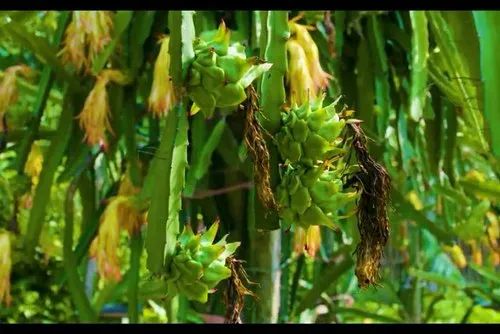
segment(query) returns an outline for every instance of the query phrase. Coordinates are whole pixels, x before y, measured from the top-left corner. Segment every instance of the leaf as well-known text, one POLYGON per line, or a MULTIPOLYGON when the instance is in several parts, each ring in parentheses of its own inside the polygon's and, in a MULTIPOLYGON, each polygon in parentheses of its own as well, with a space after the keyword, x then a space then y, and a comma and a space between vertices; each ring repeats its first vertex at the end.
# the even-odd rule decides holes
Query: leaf
POLYGON ((341 257, 339 261, 333 265, 326 266, 313 284, 313 287, 307 292, 298 306, 294 313, 299 314, 303 311, 310 308, 314 307, 317 300, 324 291, 325 291, 333 284, 338 280, 340 276, 346 272, 351 269, 354 264, 353 260, 349 253, 349 249, 345 248, 343 252, 341 253, 341 257))
POLYGON ((116 87, 120 94, 116 94, 123 100, 123 104, 120 109, 121 126, 124 137, 126 149, 126 155, 129 171, 130 180, 134 186, 140 186, 142 182, 142 177, 140 169, 140 163, 138 157, 136 133, 136 110, 135 106, 137 87, 135 84, 134 86, 122 88, 123 87, 116 87))
POLYGON ((57 127, 58 136, 52 140, 48 150, 50 153, 50 159, 44 159, 43 166, 33 199, 33 205, 29 217, 27 230, 25 238, 25 250, 30 258, 34 255, 36 247, 38 243, 45 219, 46 210, 50 199, 51 189, 56 171, 63 157, 65 150, 70 138, 72 128, 74 124, 74 110, 69 93, 67 94, 63 106, 63 110, 59 120, 58 129, 57 127))
POLYGON ((481 79, 484 84, 484 115, 487 121, 486 124, 489 129, 489 133, 491 137, 492 151, 497 158, 500 158, 500 132, 494 129, 495 124, 500 124, 500 96, 497 90, 500 85, 500 66, 498 63, 498 57, 500 50, 500 36, 497 30, 500 23, 500 12, 496 11, 474 11, 473 13, 477 31, 479 36, 480 46, 481 79))
POLYGON ((427 19, 424 11, 410 11, 410 16, 412 27, 411 79, 410 98, 410 107, 409 114, 414 121, 419 121, 422 116, 422 111, 425 105, 427 89, 427 62, 429 45, 427 23, 427 19))
POLYGON ((273 65, 269 63, 265 63, 263 64, 255 65, 250 68, 243 76, 238 82, 241 85, 245 88, 246 88, 257 78, 261 75, 269 70, 272 66, 273 65))
POLYGON ((182 40, 182 80, 184 81, 187 77, 189 66, 195 56, 193 46, 193 42, 196 37, 194 23, 193 19, 194 11, 182 11, 182 22, 181 26, 182 40))
POLYGON ((172 155, 178 119, 177 107, 167 114, 165 126, 157 153, 154 157, 147 175, 145 181, 143 188, 139 197, 143 199, 151 198, 151 203, 148 215, 148 226, 146 238, 146 248, 148 256, 147 262, 147 266, 150 271, 154 273, 160 273, 163 271, 164 257, 164 253, 166 238, 166 225, 169 215, 170 177, 172 162, 172 155))
POLYGON ((357 118, 362 119, 367 130, 372 130, 374 122, 374 101, 375 97, 374 92, 374 77, 372 67, 371 56, 370 51, 368 46, 368 42, 366 38, 362 38, 358 47, 356 68, 357 72, 356 80, 357 92, 357 118))
POLYGON ((460 185, 463 186, 466 191, 473 193, 477 195, 484 196, 489 198, 493 201, 498 201, 500 197, 500 182, 494 180, 490 180, 482 182, 478 182, 470 180, 465 179, 461 179, 459 182, 460 185))
POLYGON ((168 285, 166 281, 160 278, 153 278, 153 279, 141 282, 139 286, 139 295, 141 299, 157 299, 165 296, 168 289, 168 285))
POLYGON ((377 117, 377 131, 379 136, 384 137, 391 110, 391 102, 389 76, 388 63, 387 55, 385 49, 385 41, 380 22, 378 16, 369 16, 368 35, 368 40, 371 53, 375 55, 374 59, 375 69, 375 97, 379 110, 377 117))
POLYGON ((500 285, 500 278, 497 272, 488 269, 483 267, 477 266, 477 265, 473 263, 469 263, 469 265, 468 266, 480 275, 486 279, 498 285, 500 285))
POLYGON ((453 236, 451 235, 439 225, 445 225, 443 224, 438 224, 430 220, 421 212, 415 209, 398 191, 394 189, 391 195, 391 197, 395 207, 397 208, 397 213, 406 219, 412 219, 419 225, 430 232, 439 240, 446 243, 450 243, 453 242, 453 236))
POLYGON ((444 185, 438 184, 434 184, 434 188, 436 192, 441 194, 453 201, 465 207, 469 206, 471 204, 471 200, 462 192, 453 188, 449 185, 448 184, 444 185))
POLYGON ((129 31, 129 59, 131 71, 135 73, 140 69, 144 61, 144 56, 143 47, 145 42, 150 35, 151 29, 153 25, 155 16, 155 11, 135 11, 134 14, 129 31))
POLYGON ((194 192, 197 182, 203 178, 208 171, 210 166, 213 153, 219 144, 223 133, 226 126, 226 122, 223 117, 216 125, 205 142, 199 156, 194 156, 194 163, 190 168, 188 172, 187 179, 187 183, 185 192, 186 196, 192 196, 194 192))
POLYGON ((35 56, 40 59, 41 62, 50 66, 59 80, 62 80, 68 83, 72 89, 78 88, 78 80, 64 69, 63 65, 57 57, 58 51, 58 46, 51 46, 46 39, 27 32, 23 26, 12 20, 11 22, 0 27, 0 32, 10 36, 17 42, 32 51, 35 56))
POLYGON ((169 72, 172 78, 172 81, 175 87, 180 87, 183 81, 182 78, 182 34, 181 29, 178 28, 182 26, 182 11, 172 11, 174 10, 168 12, 168 24, 170 32, 169 48, 170 60, 170 67, 169 72))
POLYGON ((267 44, 265 47, 264 59, 273 65, 267 74, 262 77, 261 84, 261 99, 262 111, 259 119, 264 129, 272 135, 279 129, 281 114, 281 109, 286 100, 286 96, 284 84, 284 80, 287 68, 287 63, 286 38, 289 34, 288 19, 288 11, 269 11, 267 15, 267 22, 261 22, 261 25, 266 25, 268 30, 267 35, 267 44))
POLYGON ((130 249, 131 247, 130 261, 130 268, 128 272, 129 281, 126 287, 128 288, 128 312, 129 318, 131 323, 137 323, 139 319, 139 305, 138 301, 139 297, 139 280, 141 268, 141 258, 143 247, 143 241, 141 233, 140 232, 135 234, 131 237, 131 242, 130 249))
POLYGON ((408 275, 424 280, 442 285, 458 289, 462 289, 466 286, 462 283, 454 280, 450 277, 444 277, 440 274, 429 272, 424 271, 411 267, 408 271, 408 275))
POLYGON ((336 314, 340 314, 351 313, 362 317, 380 321, 380 322, 387 323, 400 323, 403 321, 400 319, 394 318, 382 315, 356 308, 350 307, 335 307, 334 310, 336 314))
POLYGON ((170 185, 168 219, 166 229, 165 260, 165 264, 168 266, 171 257, 174 253, 176 244, 177 236, 179 233, 179 213, 182 207, 182 193, 185 183, 185 173, 187 165, 188 130, 187 112, 185 109, 183 103, 177 108, 178 116, 178 127, 175 139, 172 156, 172 165, 170 175, 170 185))
POLYGON ((488 145, 483 134, 483 120, 480 108, 478 102, 478 94, 475 84, 470 80, 471 76, 469 61, 475 61, 466 59, 455 41, 458 39, 457 32, 453 31, 454 27, 446 22, 440 11, 430 11, 426 12, 439 52, 435 52, 436 55, 440 54, 442 65, 438 66, 438 70, 449 75, 448 82, 448 86, 454 87, 459 94, 460 100, 460 107, 464 108, 463 118, 466 124, 473 131, 474 135, 468 137, 478 150, 484 152, 488 152, 488 145))

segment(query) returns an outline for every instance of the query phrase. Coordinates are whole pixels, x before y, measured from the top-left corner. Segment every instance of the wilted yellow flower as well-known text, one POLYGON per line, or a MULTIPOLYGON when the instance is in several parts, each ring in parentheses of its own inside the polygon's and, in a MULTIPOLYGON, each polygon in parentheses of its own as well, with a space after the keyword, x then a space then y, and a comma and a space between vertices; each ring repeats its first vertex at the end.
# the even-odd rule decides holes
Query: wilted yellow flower
POLYGON ((121 277, 120 266, 117 254, 120 238, 120 228, 118 212, 120 204, 121 203, 127 200, 126 197, 113 197, 110 201, 101 217, 100 225, 96 241, 92 250, 97 259, 98 271, 101 277, 107 280, 120 281, 121 277))
POLYGON ((89 248, 89 257, 92 258, 96 258, 98 253, 98 237, 95 237, 91 243, 90 247, 89 248))
POLYGON ((171 78, 169 74, 170 61, 169 46, 169 37, 165 36, 160 39, 161 47, 160 51, 155 63, 153 81, 150 94, 148 101, 148 108, 157 118, 167 113, 175 103, 175 98, 173 86, 171 78))
POLYGON ((127 172, 123 174, 122 178, 121 179, 118 191, 118 196, 131 196, 137 194, 140 190, 140 188, 133 185, 129 175, 129 171, 127 169, 127 172))
POLYGON ((121 202, 118 207, 118 214, 121 227, 125 229, 129 234, 131 236, 139 231, 141 226, 145 223, 144 214, 140 211, 138 207, 138 203, 135 202, 135 198, 132 196, 127 196, 125 201, 121 202))
POLYGON ((300 227, 297 227, 294 232, 294 252, 297 254, 305 253, 311 257, 315 257, 316 254, 320 247, 321 241, 320 226, 311 226, 306 230, 300 227))
POLYGON ((106 88, 107 84, 111 81, 121 85, 129 83, 130 79, 124 74, 117 70, 103 70, 97 77, 96 83, 86 99, 83 109, 78 117, 80 121, 80 127, 85 130, 85 139, 89 145, 93 145, 101 143, 107 144, 105 132, 107 130, 113 134, 109 119, 110 109, 108 95, 106 88))
POLYGON ((3 118, 9 107, 17 101, 18 97, 17 77, 18 73, 24 76, 24 77, 28 77, 32 75, 32 71, 30 67, 22 64, 9 67, 4 71, 4 75, 3 79, 0 84, 0 132, 4 131, 3 124, 3 118))
POLYGON ((89 145, 94 145, 102 142, 106 142, 106 138, 105 133, 106 129, 112 131, 109 119, 110 110, 106 86, 109 80, 106 76, 98 76, 97 80, 92 90, 86 100, 82 111, 78 117, 80 121, 80 126, 85 132, 85 139, 89 145))
POLYGON ((290 88, 290 101, 291 105, 301 105, 316 97, 317 91, 308 69, 306 55, 301 45, 294 40, 289 40, 287 43, 287 48, 289 55, 287 78, 287 82, 290 88))
POLYGON ((0 303, 4 303, 5 305, 9 306, 11 302, 10 287, 10 279, 12 263, 11 254, 11 245, 10 238, 8 232, 2 231, 0 233, 0 303))
POLYGON ((41 172, 43 163, 43 155, 40 147, 35 141, 32 145, 28 158, 26 162, 24 171, 27 175, 31 177, 33 185, 37 185, 39 176, 41 172))
POLYGON ((98 234, 92 243, 90 249, 90 257, 97 257, 98 269, 99 273, 104 279, 118 281, 121 279, 120 265, 117 255, 117 250, 119 246, 120 236, 121 229, 125 229, 130 235, 137 233, 145 222, 145 216, 138 208, 132 196, 117 196, 111 198, 102 216, 98 234))
POLYGON ((490 262, 493 267, 495 267, 499 265, 500 263, 500 254, 499 254, 496 252, 491 252, 490 255, 490 262))
POLYGON ((92 63, 95 58, 111 40, 111 35, 113 22, 110 11, 74 11, 72 20, 66 30, 63 44, 64 46, 60 53, 64 62, 73 64, 78 71, 84 69, 88 71, 92 63))
POLYGON ((128 84, 132 81, 130 77, 122 71, 114 69, 105 69, 101 71, 100 75, 106 78, 110 81, 123 86, 128 84))
POLYGON ((467 265, 467 261, 464 254, 460 246, 456 245, 450 246, 443 245, 443 250, 447 253, 458 268, 462 269, 466 267, 467 265))
POLYGON ((292 21, 289 22, 290 30, 294 39, 303 47, 307 60, 308 68, 315 87, 314 95, 316 96, 320 90, 325 89, 328 85, 329 80, 333 78, 332 76, 324 71, 321 66, 318 48, 317 47, 308 30, 312 28, 297 23, 292 21))

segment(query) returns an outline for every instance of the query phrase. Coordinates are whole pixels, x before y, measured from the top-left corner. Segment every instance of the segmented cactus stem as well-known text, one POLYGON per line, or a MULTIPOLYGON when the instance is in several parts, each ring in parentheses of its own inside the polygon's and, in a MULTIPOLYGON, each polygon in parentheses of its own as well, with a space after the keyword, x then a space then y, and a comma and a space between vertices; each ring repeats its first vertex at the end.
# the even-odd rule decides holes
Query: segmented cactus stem
POLYGON ((267 28, 268 30, 267 43, 264 55, 265 60, 273 64, 269 72, 263 76, 261 89, 262 93, 262 116, 260 120, 265 129, 272 134, 279 130, 280 124, 282 107, 286 100, 286 95, 284 82, 287 66, 287 54, 286 43, 289 38, 290 34, 288 23, 288 11, 269 11, 267 19, 267 28))

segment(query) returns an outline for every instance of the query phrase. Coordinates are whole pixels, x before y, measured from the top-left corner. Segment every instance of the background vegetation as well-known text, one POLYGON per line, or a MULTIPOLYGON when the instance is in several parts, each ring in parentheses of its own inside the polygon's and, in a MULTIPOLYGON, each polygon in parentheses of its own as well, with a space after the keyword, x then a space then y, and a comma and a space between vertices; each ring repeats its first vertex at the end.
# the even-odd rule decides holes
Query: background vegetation
MULTIPOLYGON (((500 196, 500 132, 494 128, 500 124, 500 64, 497 60, 499 12, 439 11, 406 12, 320 11, 309 12, 221 11, 200 12, 126 11, 100 13, 86 28, 71 26, 80 12, 0 12, 0 261, 0 322, 224 322, 226 280, 219 284, 206 303, 190 300, 183 294, 173 297, 147 289, 155 268, 151 254, 163 254, 151 236, 166 235, 167 249, 185 224, 202 229, 220 218, 218 239, 229 232, 228 240, 242 242, 236 253, 252 282, 244 284, 258 297, 244 296, 243 322, 309 322, 332 323, 371 322, 463 322, 500 322, 499 230, 500 196), (360 289, 355 274, 355 248, 360 239, 355 214, 335 222, 336 230, 321 226, 318 233, 279 228, 277 216, 263 206, 255 191, 252 157, 245 144, 245 110, 226 112, 221 109, 209 119, 201 112, 193 114, 188 98, 177 104, 174 94, 187 69, 179 44, 200 35, 214 34, 222 20, 231 31, 231 41, 244 43, 247 57, 257 56, 273 64, 272 76, 287 62, 285 80, 261 76, 254 81, 266 113, 274 96, 294 99, 292 86, 309 88, 303 66, 291 53, 274 54, 269 44, 275 33, 289 30, 282 23, 291 20, 309 28, 326 79, 326 102, 338 100, 362 122, 372 156, 386 168, 392 180, 389 211, 390 237, 383 256, 379 285, 360 289), (141 196, 150 185, 151 206, 147 217, 125 211, 105 211, 114 196, 141 196), (109 113, 109 123, 83 119, 82 110, 94 115, 109 113), (178 133, 168 152, 168 129, 178 133), (151 219, 163 222, 163 229, 151 231, 151 219), (168 163, 182 160, 185 153, 189 169, 168 163), (87 29, 86 43, 77 29, 87 29), (172 82, 167 83, 169 65, 172 82)), ((268 139, 272 176, 278 166, 278 155, 268 139)), ((149 211, 138 203, 138 212, 149 211)))

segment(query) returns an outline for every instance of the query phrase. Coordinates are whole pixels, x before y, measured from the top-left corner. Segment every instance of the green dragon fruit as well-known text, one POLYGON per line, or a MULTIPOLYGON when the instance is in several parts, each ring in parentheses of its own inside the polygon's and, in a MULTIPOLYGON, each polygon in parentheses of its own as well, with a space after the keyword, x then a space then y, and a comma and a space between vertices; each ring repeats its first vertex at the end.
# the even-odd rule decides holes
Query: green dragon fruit
POLYGON ((190 300, 194 300, 203 303, 207 302, 208 295, 217 285, 221 281, 231 276, 231 271, 226 265, 226 259, 234 253, 239 246, 241 242, 226 243, 227 234, 218 243, 213 243, 220 223, 214 223, 209 230, 202 234, 194 234, 190 226, 185 226, 183 232, 179 235, 175 253, 169 266, 167 278, 168 294, 171 295, 181 294, 185 296, 190 300))
POLYGON ((324 96, 312 103, 308 101, 299 107, 295 106, 289 112, 282 112, 282 126, 276 137, 279 150, 283 160, 293 164, 296 163, 311 167, 319 161, 327 160, 338 154, 345 153, 343 149, 338 146, 342 140, 339 136, 344 128, 345 121, 339 117, 335 110, 336 102, 324 107, 322 106, 324 97, 324 96))
POLYGON ((205 39, 199 38, 193 42, 195 57, 189 71, 187 86, 188 95, 207 117, 211 117, 216 108, 224 108, 232 111, 247 98, 245 89, 259 76, 270 68, 271 64, 264 62, 256 57, 246 58, 245 47, 239 43, 230 43, 230 32, 222 21, 216 34, 205 34, 205 39))
POLYGON ((346 207, 349 203, 354 203, 358 195, 356 191, 348 192, 343 192, 343 183, 337 171, 341 169, 329 170, 321 166, 316 166, 311 168, 299 166, 295 167, 289 165, 284 174, 281 183, 277 189, 277 195, 280 208, 280 215, 283 221, 285 228, 294 224, 306 229, 311 226, 316 225, 323 225, 331 228, 335 227, 335 223, 338 218, 337 213, 338 209, 346 207))

